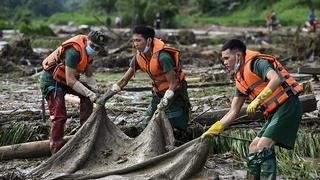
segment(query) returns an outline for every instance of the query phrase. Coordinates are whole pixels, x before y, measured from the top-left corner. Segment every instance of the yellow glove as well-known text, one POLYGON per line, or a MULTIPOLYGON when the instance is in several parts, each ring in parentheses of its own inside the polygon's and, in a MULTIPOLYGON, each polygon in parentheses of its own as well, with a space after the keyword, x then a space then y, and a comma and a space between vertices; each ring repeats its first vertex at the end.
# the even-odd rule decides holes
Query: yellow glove
POLYGON ((219 121, 218 121, 212 125, 206 132, 202 134, 201 138, 207 137, 211 137, 215 135, 217 135, 224 130, 224 128, 223 124, 219 121))
POLYGON ((259 105, 261 103, 265 100, 272 95, 273 92, 272 91, 269 87, 265 87, 260 93, 248 106, 246 111, 249 117, 253 117, 255 115, 256 109, 259 105))

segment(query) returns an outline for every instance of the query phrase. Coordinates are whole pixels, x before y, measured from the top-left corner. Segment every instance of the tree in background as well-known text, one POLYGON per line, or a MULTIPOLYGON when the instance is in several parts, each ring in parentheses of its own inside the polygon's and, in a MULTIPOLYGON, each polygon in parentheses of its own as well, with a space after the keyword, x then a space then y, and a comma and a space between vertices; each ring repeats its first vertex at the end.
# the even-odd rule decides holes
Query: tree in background
POLYGON ((107 14, 109 14, 115 12, 116 10, 115 3, 116 5, 117 0, 87 0, 87 5, 91 8, 89 9, 94 9, 96 11, 101 11, 107 14))
POLYGON ((161 18, 163 26, 166 27, 174 27, 175 25, 174 20, 174 16, 178 13, 177 2, 176 0, 156 0, 152 1, 144 0, 134 0, 130 1, 126 0, 117 0, 116 5, 118 11, 123 21, 123 25, 127 26, 133 24, 134 20, 135 22, 135 17, 139 17, 139 23, 142 24, 153 25, 154 19, 158 11, 161 15, 161 18))
POLYGON ((25 7, 31 11, 35 16, 43 16, 47 17, 50 16, 55 13, 64 11, 64 7, 63 4, 60 3, 60 1, 44 0, 38 1, 40 0, 24 0, 25 2, 25 7))
POLYGON ((0 17, 1 19, 5 19, 9 18, 13 16, 15 12, 14 9, 19 5, 20 5, 22 0, 1 0, 0 3, 0 17))
POLYGON ((145 24, 145 20, 143 16, 146 5, 147 7, 148 0, 129 0, 131 1, 125 0, 117 0, 116 5, 117 10, 118 14, 122 19, 122 23, 124 26, 128 26, 133 25, 136 17, 139 18, 139 23, 144 24, 145 24))
POLYGON ((178 5, 176 0, 156 0, 152 1, 148 1, 148 3, 144 11, 143 16, 148 25, 153 25, 154 21, 156 17, 156 13, 160 13, 161 19, 161 23, 163 27, 172 28, 177 27, 177 26, 174 20, 175 14, 176 16, 179 12, 178 9, 178 5))

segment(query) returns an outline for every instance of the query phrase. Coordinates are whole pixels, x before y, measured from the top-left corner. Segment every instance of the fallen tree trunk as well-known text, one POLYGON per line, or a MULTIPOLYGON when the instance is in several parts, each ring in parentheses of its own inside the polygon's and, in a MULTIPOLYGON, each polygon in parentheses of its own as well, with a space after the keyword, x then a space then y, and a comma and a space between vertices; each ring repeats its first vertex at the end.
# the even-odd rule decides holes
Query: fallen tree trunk
MULTIPOLYGON (((196 88, 207 87, 224 86, 230 85, 233 83, 225 82, 210 82, 212 83, 208 82, 210 83, 196 83, 188 84, 188 88, 196 88)), ((134 92, 145 91, 151 91, 152 87, 151 86, 149 87, 128 87, 124 88, 124 91, 134 92)))
MULTIPOLYGON (((49 140, 41 140, 43 141, 39 141, 24 143, 18 144, 5 146, 1 146, 0 149, 0 159, 5 160, 17 158, 31 158, 47 156, 51 155, 50 148, 50 144, 49 140)), ((73 136, 67 136, 64 138, 67 142, 73 136)))
MULTIPOLYGON (((201 124, 211 125, 215 122, 221 119, 229 110, 229 108, 225 108, 225 109, 216 110, 211 112, 208 112, 204 114, 200 117, 195 120, 201 124)), ((300 100, 302 104, 303 113, 313 111, 317 109, 317 103, 314 95, 313 94, 309 94, 307 95, 303 95, 299 97, 300 100)), ((256 114, 253 118, 249 118, 246 116, 246 107, 242 107, 238 116, 238 121, 249 120, 265 119, 264 118, 262 114, 263 113, 256 113, 256 114)))

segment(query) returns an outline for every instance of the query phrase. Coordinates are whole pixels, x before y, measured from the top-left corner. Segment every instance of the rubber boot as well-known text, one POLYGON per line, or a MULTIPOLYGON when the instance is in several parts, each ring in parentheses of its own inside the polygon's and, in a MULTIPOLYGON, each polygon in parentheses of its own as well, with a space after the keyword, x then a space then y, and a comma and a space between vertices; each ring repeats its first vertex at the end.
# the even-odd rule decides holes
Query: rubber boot
POLYGON ((261 169, 260 178, 262 180, 275 180, 276 178, 276 158, 275 154, 274 149, 268 149, 262 152, 264 152, 264 159, 265 159, 261 165, 261 169))
POLYGON ((93 111, 93 104, 90 100, 90 99, 84 96, 80 96, 80 116, 79 114, 80 123, 81 127, 87 120, 92 113, 93 111))
POLYGON ((273 148, 265 148, 255 153, 250 153, 248 157, 247 163, 248 169, 247 175, 247 179, 254 180, 260 180, 258 179, 265 180, 272 180, 276 179, 276 160, 275 153, 273 148))
POLYGON ((260 166, 259 159, 257 159, 257 153, 250 153, 247 158, 247 175, 246 179, 249 180, 259 180, 260 178, 260 166))
POLYGON ((63 141, 64 131, 64 124, 54 123, 52 123, 50 135, 50 150, 52 155, 62 148, 65 143, 64 139, 63 141))
POLYGON ((51 92, 48 98, 48 107, 50 115, 51 122, 50 139, 50 149, 52 154, 56 153, 64 144, 65 143, 63 139, 64 133, 64 126, 67 119, 64 96, 66 94, 62 92, 51 92))

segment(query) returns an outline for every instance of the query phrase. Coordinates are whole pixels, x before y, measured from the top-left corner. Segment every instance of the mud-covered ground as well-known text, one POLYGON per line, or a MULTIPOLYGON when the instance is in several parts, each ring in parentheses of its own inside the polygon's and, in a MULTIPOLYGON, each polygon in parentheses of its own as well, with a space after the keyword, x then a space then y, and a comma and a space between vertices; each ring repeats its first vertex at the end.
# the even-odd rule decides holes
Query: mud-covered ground
MULTIPOLYGON (((256 28, 231 28, 211 26, 204 30, 198 30, 194 31, 197 38, 192 44, 175 44, 181 48, 185 71, 187 72, 187 82, 193 87, 189 89, 189 94, 192 106, 191 119, 208 108, 217 109, 229 107, 233 91, 232 85, 217 86, 197 87, 195 85, 207 84, 219 82, 228 84, 231 75, 225 73, 216 53, 224 39, 229 36, 234 37, 240 37, 247 39, 248 47, 267 52, 272 52, 279 57, 284 58, 288 57, 288 48, 282 49, 286 43, 276 44, 285 38, 276 36, 272 37, 268 44, 261 44, 256 42, 251 36, 264 29, 256 28), (219 96, 219 100, 214 100, 219 96)), ((46 106, 46 116, 42 120, 42 98, 38 83, 39 73, 34 73, 28 76, 20 72, 0 73, 0 112, 1 116, 0 121, 0 132, 11 127, 16 123, 22 123, 31 124, 39 134, 28 141, 48 139, 49 128, 50 124, 48 116, 48 111, 46 106)), ((144 88, 149 86, 149 78, 141 73, 127 85, 128 90, 123 91, 115 96, 107 102, 106 107, 111 120, 128 134, 134 137, 138 133, 134 127, 143 117, 145 111, 151 98, 151 90, 135 91, 129 88, 144 88)), ((206 177, 210 176, 215 177, 215 174, 219 174, 220 179, 243 179, 245 175, 245 166, 243 160, 231 153, 224 154, 211 154, 206 163, 204 171, 200 173, 199 177, 206 177)), ((44 161, 47 157, 32 159, 18 159, 6 161, 0 161, 0 179, 17 179, 22 174, 44 161)), ((124 69, 115 71, 107 67, 99 67, 96 74, 99 92, 103 93, 124 73, 124 69)), ((74 134, 79 126, 78 116, 79 112, 79 108, 78 104, 67 100, 68 118, 66 125, 66 135, 74 134)), ((292 72, 297 73, 297 67, 307 63, 319 65, 319 57, 303 61, 302 57, 292 56, 287 66, 292 72)), ((311 114, 318 117, 320 88, 318 82, 311 81, 315 91, 314 92, 318 101, 318 111, 311 114)), ((173 40, 165 36, 169 32, 176 34, 176 30, 164 30, 159 33, 169 40, 173 40)), ((200 136, 197 134, 192 137, 177 138, 182 142, 200 136)), ((38 57, 43 57, 46 51, 41 51, 38 57)), ((305 80, 312 80, 311 76, 307 75, 305 80)), ((108 48, 118 48, 113 45, 108 48)), ((192 122, 189 126, 196 126, 192 122)), ((39 67, 34 65, 28 68, 39 67)), ((127 30, 118 30, 120 32, 127 30)), ((280 31, 279 34, 284 33, 280 31)), ((308 36, 304 34, 301 36, 308 36)))

